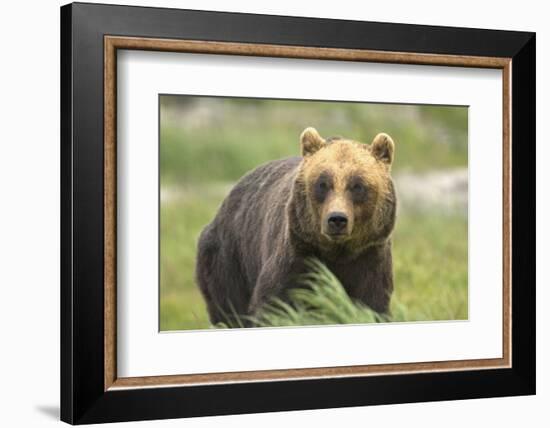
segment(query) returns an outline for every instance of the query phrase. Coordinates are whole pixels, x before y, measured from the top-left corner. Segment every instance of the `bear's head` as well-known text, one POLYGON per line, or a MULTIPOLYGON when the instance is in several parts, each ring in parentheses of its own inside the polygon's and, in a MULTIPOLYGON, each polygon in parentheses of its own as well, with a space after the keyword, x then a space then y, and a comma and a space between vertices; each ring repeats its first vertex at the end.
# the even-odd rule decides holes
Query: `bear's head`
POLYGON ((300 136, 303 157, 297 173, 288 209, 291 234, 297 242, 326 256, 343 257, 356 255, 370 246, 382 243, 391 235, 395 222, 396 200, 394 188, 390 173, 394 155, 394 143, 390 136, 384 133, 377 134, 370 145, 343 138, 335 137, 327 139, 322 138, 314 128, 306 128, 300 136))

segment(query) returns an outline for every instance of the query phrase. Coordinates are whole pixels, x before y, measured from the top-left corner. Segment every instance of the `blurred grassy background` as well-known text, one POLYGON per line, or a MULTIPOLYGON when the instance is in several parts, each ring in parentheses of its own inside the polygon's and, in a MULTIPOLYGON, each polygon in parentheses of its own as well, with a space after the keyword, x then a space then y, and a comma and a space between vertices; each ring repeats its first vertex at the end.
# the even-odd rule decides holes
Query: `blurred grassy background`
POLYGON ((160 294, 160 330, 175 330, 209 328, 209 323, 204 303, 194 280, 194 269, 197 239, 203 227, 213 219, 219 205, 234 183, 246 172, 267 161, 299 155, 299 135, 306 126, 315 126, 324 137, 339 135, 369 143, 376 133, 384 131, 391 135, 396 143, 396 153, 393 171, 399 198, 398 219, 394 236, 394 263, 395 289, 391 307, 405 314, 408 321, 462 319, 468 318, 467 256, 467 107, 426 106, 247 99, 186 96, 160 96, 160 175, 161 185, 160 294))

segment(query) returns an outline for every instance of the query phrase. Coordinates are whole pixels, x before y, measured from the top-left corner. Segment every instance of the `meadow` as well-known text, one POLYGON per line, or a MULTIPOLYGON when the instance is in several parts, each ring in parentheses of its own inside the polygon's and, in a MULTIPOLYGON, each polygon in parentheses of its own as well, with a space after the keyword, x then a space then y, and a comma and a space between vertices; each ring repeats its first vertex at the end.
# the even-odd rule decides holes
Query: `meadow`
MULTIPOLYGON (((160 330, 202 329, 210 327, 204 303, 194 280, 194 270, 197 240, 202 228, 212 220, 221 202, 232 186, 244 173, 265 162, 299 154, 299 135, 306 126, 315 126, 323 136, 341 135, 369 143, 377 132, 388 132, 397 144, 393 169, 399 200, 397 225, 393 236, 394 276, 395 291, 392 298, 391 319, 380 319, 346 299, 339 291, 337 281, 319 266, 313 279, 318 286, 317 297, 307 293, 305 298, 323 302, 328 296, 339 302, 337 306, 347 316, 333 317, 321 308, 316 315, 291 313, 276 307, 257 322, 258 326, 273 325, 320 324, 392 321, 422 321, 468 319, 467 130, 467 108, 459 107, 313 102, 173 96, 162 96, 160 104, 161 131, 160 136, 161 221, 160 228, 160 330)), ((310 286, 312 278, 304 278, 310 286)))

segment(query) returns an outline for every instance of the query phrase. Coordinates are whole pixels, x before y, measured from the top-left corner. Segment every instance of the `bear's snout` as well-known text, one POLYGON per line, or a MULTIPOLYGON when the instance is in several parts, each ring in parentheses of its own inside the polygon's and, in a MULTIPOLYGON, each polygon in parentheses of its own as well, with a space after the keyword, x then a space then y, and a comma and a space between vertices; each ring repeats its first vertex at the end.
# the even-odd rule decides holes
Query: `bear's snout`
POLYGON ((348 218, 346 214, 342 212, 333 212, 328 215, 327 221, 327 230, 330 235, 342 235, 346 233, 348 224, 348 218))

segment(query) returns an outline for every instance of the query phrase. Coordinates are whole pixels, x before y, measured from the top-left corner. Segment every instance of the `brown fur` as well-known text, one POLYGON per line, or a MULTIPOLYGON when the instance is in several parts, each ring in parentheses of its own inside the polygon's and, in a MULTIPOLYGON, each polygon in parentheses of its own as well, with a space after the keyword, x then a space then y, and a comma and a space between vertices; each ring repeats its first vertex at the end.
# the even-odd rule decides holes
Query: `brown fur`
POLYGON ((339 278, 349 295, 379 312, 387 312, 393 285, 391 247, 391 234, 395 221, 396 198, 390 172, 395 143, 385 134, 377 135, 370 146, 341 138, 325 140, 312 128, 307 128, 301 135, 302 158, 290 158, 271 162, 257 168, 242 178, 224 201, 215 219, 203 231, 199 240, 196 274, 197 280, 207 304, 211 323, 225 321, 230 314, 253 314, 273 296, 285 297, 286 290, 297 285, 296 277, 305 272, 304 259, 313 256, 319 258, 339 278), (329 219, 336 212, 348 219, 344 232, 334 235, 329 226, 329 219))

